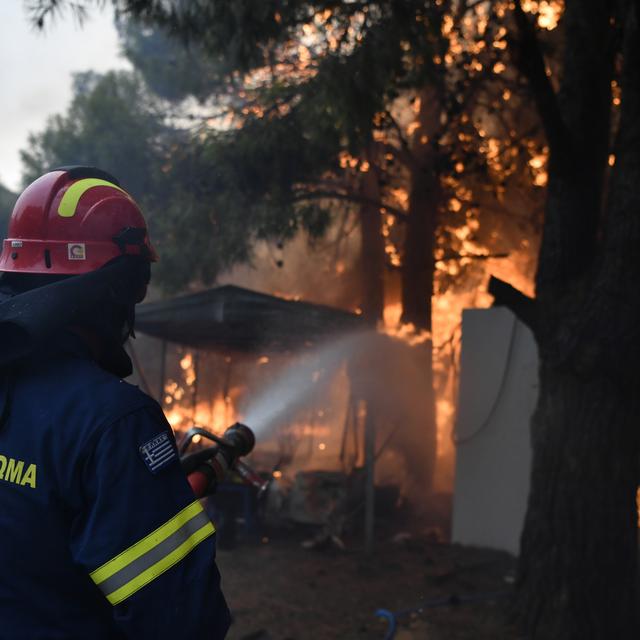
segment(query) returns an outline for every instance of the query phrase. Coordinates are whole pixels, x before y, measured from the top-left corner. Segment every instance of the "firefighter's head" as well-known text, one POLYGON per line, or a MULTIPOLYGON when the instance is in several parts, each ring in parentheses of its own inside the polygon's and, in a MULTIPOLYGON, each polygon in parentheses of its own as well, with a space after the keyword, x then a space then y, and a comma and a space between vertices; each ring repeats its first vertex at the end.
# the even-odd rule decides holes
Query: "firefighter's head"
POLYGON ((8 237, 4 241, 0 258, 1 286, 13 296, 47 286, 49 299, 55 302, 63 284, 66 300, 71 300, 67 321, 73 325, 94 328, 110 341, 116 337, 124 339, 133 329, 133 306, 144 298, 149 279, 150 263, 158 258, 149 240, 146 222, 136 202, 122 188, 113 176, 96 168, 75 166, 56 169, 45 174, 28 186, 17 200, 9 222, 8 237), (48 285, 56 285, 55 291, 48 285))

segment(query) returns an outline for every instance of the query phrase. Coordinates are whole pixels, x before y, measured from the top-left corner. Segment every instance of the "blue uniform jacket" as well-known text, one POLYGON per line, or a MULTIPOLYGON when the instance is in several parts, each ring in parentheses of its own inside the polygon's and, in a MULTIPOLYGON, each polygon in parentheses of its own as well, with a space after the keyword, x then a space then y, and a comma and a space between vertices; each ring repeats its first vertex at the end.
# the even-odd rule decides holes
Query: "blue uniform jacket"
POLYGON ((230 621, 215 562, 215 529, 194 496, 179 465, 174 438, 158 404, 137 388, 100 369, 80 343, 50 356, 14 367, 0 393, 0 406, 5 406, 5 419, 0 431, 0 638, 5 639, 181 639, 216 640, 224 637, 230 621))

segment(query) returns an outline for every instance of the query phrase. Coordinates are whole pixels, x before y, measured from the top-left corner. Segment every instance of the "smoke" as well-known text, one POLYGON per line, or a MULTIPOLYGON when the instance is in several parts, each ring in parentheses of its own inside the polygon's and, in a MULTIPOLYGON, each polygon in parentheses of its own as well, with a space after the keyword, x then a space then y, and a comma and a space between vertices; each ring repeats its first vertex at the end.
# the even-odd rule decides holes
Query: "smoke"
POLYGON ((250 391, 257 381, 249 382, 246 392, 247 404, 242 403, 241 417, 256 433, 259 443, 258 452, 293 430, 300 446, 289 463, 289 474, 297 470, 315 468, 348 470, 363 463, 362 439, 367 412, 376 431, 378 465, 377 477, 380 482, 397 484, 405 494, 423 498, 432 484, 436 454, 436 426, 428 422, 427 401, 432 382, 428 379, 425 348, 410 347, 402 342, 374 331, 366 331, 346 335, 329 342, 310 352, 288 359, 287 364, 272 373, 271 382, 259 385, 260 391, 254 394, 250 391), (311 448, 304 446, 299 440, 312 439, 316 436, 311 448))
POLYGON ((292 299, 300 298, 313 303, 324 304, 354 311, 361 305, 360 295, 358 258, 360 250, 359 234, 353 232, 345 237, 340 236, 342 225, 336 225, 330 231, 326 238, 311 241, 305 233, 301 232, 280 248, 261 240, 255 245, 252 263, 248 265, 240 265, 220 276, 218 284, 232 284, 292 299))

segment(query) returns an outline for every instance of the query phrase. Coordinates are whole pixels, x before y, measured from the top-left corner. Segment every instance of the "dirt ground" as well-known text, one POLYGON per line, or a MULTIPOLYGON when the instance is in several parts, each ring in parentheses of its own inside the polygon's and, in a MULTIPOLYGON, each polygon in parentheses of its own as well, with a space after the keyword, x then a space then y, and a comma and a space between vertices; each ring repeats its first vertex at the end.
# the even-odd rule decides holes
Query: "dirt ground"
POLYGON ((471 594, 483 594, 481 601, 430 608, 400 617, 396 640, 516 640, 519 636, 507 621, 508 591, 513 580, 514 560, 508 554, 432 542, 427 539, 414 536, 393 542, 386 536, 378 542, 376 552, 370 557, 350 545, 345 552, 332 549, 321 551, 303 549, 300 544, 304 537, 302 532, 272 533, 268 540, 241 543, 232 551, 218 550, 218 562, 223 578, 223 587, 235 620, 228 636, 228 640, 349 640, 384 639, 389 625, 374 614, 381 607, 395 612, 413 608, 435 598, 457 596, 461 599, 471 594))

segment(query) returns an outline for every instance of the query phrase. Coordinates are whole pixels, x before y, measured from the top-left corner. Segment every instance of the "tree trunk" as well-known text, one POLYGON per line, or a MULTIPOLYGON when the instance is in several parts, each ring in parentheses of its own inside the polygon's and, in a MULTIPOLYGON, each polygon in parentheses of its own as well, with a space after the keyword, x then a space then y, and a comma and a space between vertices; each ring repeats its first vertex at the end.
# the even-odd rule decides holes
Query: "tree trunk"
POLYGON ((383 319, 384 305, 384 291, 385 249, 379 205, 373 204, 381 201, 379 178, 373 158, 369 158, 370 169, 362 176, 361 190, 366 202, 360 206, 359 213, 361 240, 361 259, 360 263, 362 283, 362 299, 361 306, 364 318, 374 326, 383 319))
POLYGON ((637 523, 635 508, 638 460, 636 437, 637 416, 629 416, 629 400, 614 380, 605 375, 590 375, 586 380, 571 370, 563 371, 542 363, 540 397, 533 423, 534 454, 531 492, 523 537, 519 572, 520 602, 524 622, 530 638, 549 640, 624 640, 638 637, 633 618, 635 598, 637 523))
POLYGON ((637 16, 632 8, 624 17, 625 35, 622 113, 615 170, 611 178, 605 214, 603 210, 607 142, 609 137, 609 116, 600 107, 610 102, 611 69, 607 70, 608 47, 614 37, 606 2, 579 3, 575 0, 566 4, 566 53, 561 96, 569 146, 556 151, 551 163, 544 237, 537 280, 536 323, 534 327, 540 354, 540 391, 532 426, 533 461, 529 502, 521 544, 516 607, 531 640, 596 640, 637 638, 637 520, 636 499, 639 454, 638 403, 640 344, 638 332, 640 265, 637 254, 640 238, 640 108, 640 49, 637 16), (588 129, 592 150, 588 152, 581 141, 588 129), (592 238, 586 238, 580 221, 591 230, 592 238))
MULTIPOLYGON (((432 304, 434 272, 435 222, 437 207, 437 192, 433 172, 427 165, 412 172, 409 202, 409 218, 407 222, 402 270, 402 322, 413 324, 417 330, 432 331, 432 304)), ((415 399, 422 404, 423 425, 407 425, 405 446, 415 454, 419 452, 420 465, 413 465, 417 495, 423 496, 430 491, 433 485, 437 448, 437 426, 434 381, 432 338, 430 334, 426 341, 415 348, 420 350, 421 367, 424 372, 425 389, 422 397, 415 399)))
POLYGON ((434 250, 439 207, 441 202, 441 186, 437 171, 435 138, 440 127, 441 104, 437 88, 429 87, 421 92, 417 124, 413 137, 408 210, 408 218, 406 225, 402 269, 402 322, 413 324, 417 329, 431 331, 432 327, 432 302, 435 267, 434 250))
POLYGON ((402 271, 402 322, 413 324, 419 330, 432 331, 432 299, 434 287, 433 283, 435 268, 434 252, 435 246, 436 215, 439 202, 434 178, 430 173, 434 169, 428 166, 415 168, 412 172, 409 199, 409 215, 406 225, 402 271))
MULTIPOLYGON (((417 120, 418 126, 414 132, 411 154, 408 218, 406 224, 401 278, 402 296, 402 322, 413 324, 417 330, 432 331, 432 300, 434 289, 435 261, 435 238, 441 195, 440 179, 437 170, 437 150, 435 143, 440 125, 441 103, 437 86, 430 86, 421 92, 417 120)), ((406 432, 407 446, 414 452, 419 452, 422 463, 415 479, 419 489, 426 492, 432 488, 437 448, 437 429, 433 366, 433 348, 431 335, 425 343, 420 345, 422 366, 425 373, 426 388, 423 396, 416 400, 422 403, 423 424, 416 428, 410 425, 406 432)))

